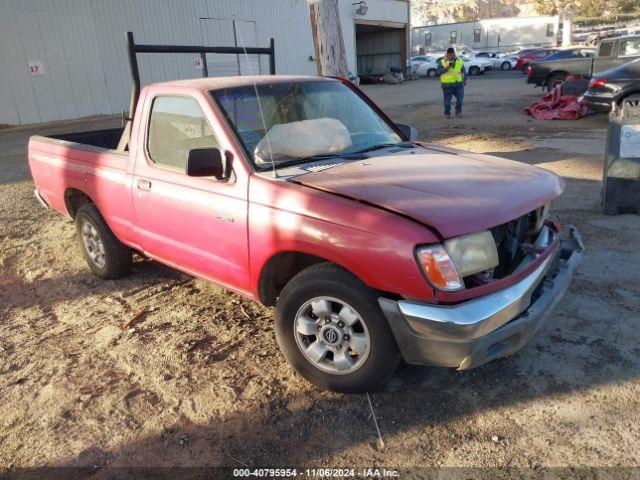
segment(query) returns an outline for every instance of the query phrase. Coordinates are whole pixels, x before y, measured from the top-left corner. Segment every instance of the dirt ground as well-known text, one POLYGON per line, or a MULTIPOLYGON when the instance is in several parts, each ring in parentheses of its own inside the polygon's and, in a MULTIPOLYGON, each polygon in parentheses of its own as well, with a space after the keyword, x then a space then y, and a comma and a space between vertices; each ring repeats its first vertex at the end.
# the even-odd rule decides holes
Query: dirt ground
POLYGON ((36 204, 25 155, 28 135, 114 124, 114 119, 95 119, 80 123, 0 130, 0 467, 15 471, 45 466, 81 466, 100 477, 105 466, 360 467, 522 467, 533 473, 549 467, 591 467, 638 466, 640 462, 640 217, 635 215, 603 216, 598 208, 607 118, 597 115, 576 121, 541 122, 522 115, 522 109, 541 92, 525 85, 520 74, 492 72, 468 84, 464 119, 443 119, 437 81, 419 80, 400 86, 371 86, 366 89, 396 121, 416 126, 424 139, 477 152, 486 152, 550 169, 567 179, 567 193, 555 204, 560 221, 578 226, 588 251, 566 299, 528 346, 516 355, 467 372, 425 367, 402 367, 382 391, 370 394, 385 446, 376 445, 376 432, 366 396, 322 393, 302 380, 284 361, 275 344, 272 310, 150 261, 137 260, 133 273, 123 280, 107 281, 93 277, 82 259, 72 223, 36 204), (122 325, 143 308, 148 311, 135 327, 123 331, 122 325))

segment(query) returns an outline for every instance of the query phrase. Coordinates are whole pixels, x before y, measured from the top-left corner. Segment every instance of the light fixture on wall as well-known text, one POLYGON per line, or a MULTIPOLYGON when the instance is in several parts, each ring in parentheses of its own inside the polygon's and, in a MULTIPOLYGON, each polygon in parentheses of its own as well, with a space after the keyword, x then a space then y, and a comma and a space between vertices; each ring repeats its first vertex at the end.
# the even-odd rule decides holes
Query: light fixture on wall
POLYGON ((359 16, 363 16, 367 15, 368 7, 365 1, 361 1, 359 2, 354 3, 351 5, 358 5, 357 9, 356 10, 356 14, 361 15, 359 16))

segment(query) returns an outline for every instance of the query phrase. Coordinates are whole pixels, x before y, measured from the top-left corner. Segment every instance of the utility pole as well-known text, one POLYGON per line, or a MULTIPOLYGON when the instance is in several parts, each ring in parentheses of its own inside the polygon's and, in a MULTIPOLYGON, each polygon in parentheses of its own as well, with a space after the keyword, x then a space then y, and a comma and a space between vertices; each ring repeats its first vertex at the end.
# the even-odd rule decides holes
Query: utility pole
POLYGON ((318 76, 332 76, 348 78, 348 68, 346 60, 344 41, 340 21, 338 0, 308 0, 310 12, 310 16, 315 55, 318 76))

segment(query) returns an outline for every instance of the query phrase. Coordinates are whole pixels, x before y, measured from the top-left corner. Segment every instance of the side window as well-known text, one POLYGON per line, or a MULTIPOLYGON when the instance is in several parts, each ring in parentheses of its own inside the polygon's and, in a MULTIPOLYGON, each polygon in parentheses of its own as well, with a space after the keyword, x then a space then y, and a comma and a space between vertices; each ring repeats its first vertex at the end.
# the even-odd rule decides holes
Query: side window
POLYGON ((474 29, 474 43, 477 43, 481 41, 481 29, 474 29))
POLYGON ((453 45, 457 44, 457 31, 450 31, 450 44, 453 45))
POLYGON ((193 98, 172 96, 161 96, 154 99, 150 116, 148 128, 148 153, 153 162, 158 164, 185 170, 188 151, 194 148, 220 147, 208 122, 198 103, 193 98))
POLYGON ((620 44, 618 56, 640 56, 640 38, 631 39, 622 41, 621 40, 620 44))
POLYGON ((611 54, 613 50, 613 42, 602 42, 600 45, 598 52, 598 57, 609 57, 611 54))
POLYGON ((547 25, 546 32, 546 36, 549 37, 553 37, 554 35, 555 25, 552 23, 548 23, 547 25))
POLYGON ((429 32, 424 34, 424 42, 425 46, 430 46, 431 44, 431 33, 429 32))

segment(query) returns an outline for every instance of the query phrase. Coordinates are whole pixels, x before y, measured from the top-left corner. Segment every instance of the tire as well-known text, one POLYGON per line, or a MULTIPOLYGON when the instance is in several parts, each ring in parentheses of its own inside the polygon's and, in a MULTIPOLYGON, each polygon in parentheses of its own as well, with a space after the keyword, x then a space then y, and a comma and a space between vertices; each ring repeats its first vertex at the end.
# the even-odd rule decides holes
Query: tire
POLYGON ((550 92, 558 85, 562 85, 566 79, 566 75, 562 74, 553 74, 555 75, 551 75, 547 81, 546 87, 548 92, 550 92))
POLYGON ((632 94, 625 97, 619 101, 619 108, 622 108, 625 103, 630 103, 632 106, 637 108, 640 107, 640 94, 632 94))
POLYGON ((305 269, 288 282, 279 296, 276 306, 276 339, 287 361, 307 380, 322 389, 348 393, 371 391, 381 386, 394 372, 400 360, 399 352, 394 337, 371 289, 350 273, 332 263, 320 263, 305 269), (331 317, 316 306, 328 306, 324 311, 332 312, 331 317), (337 362, 340 358, 343 364, 340 369, 337 362), (325 353, 310 355, 317 350, 325 353), (330 345, 331 340, 341 345, 330 345), (347 320, 344 325, 340 323, 341 319, 347 320), (318 357, 313 361, 310 356, 318 357))
POLYGON ((435 69, 429 69, 427 72, 427 76, 430 77, 435 77, 437 73, 435 69))
POLYGON ((480 68, 476 66, 471 66, 469 69, 469 74, 473 76, 476 76, 480 74, 480 68))
POLYGON ((506 61, 501 64, 501 69, 504 71, 508 71, 512 69, 511 63, 507 61, 506 61))
POLYGON ((79 208, 75 219, 78 238, 84 257, 94 274, 105 279, 115 279, 125 276, 130 272, 132 265, 132 251, 118 240, 109 228, 99 211, 94 204, 85 204, 79 208))
POLYGON ((529 65, 528 63, 524 63, 521 68, 521 72, 522 70, 523 74, 526 74, 527 72, 527 68, 528 70, 529 65))

